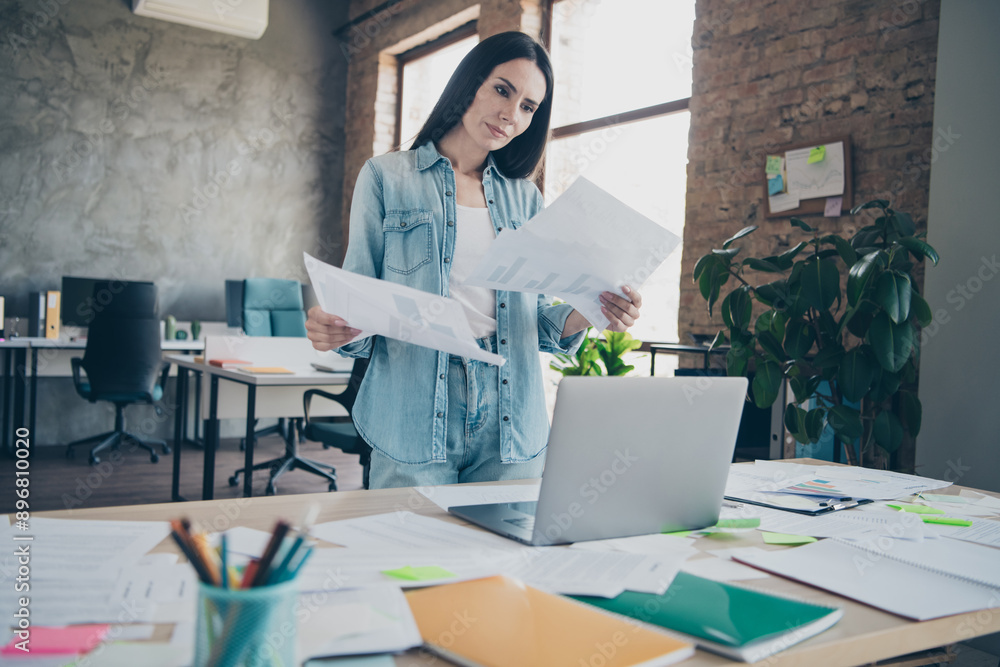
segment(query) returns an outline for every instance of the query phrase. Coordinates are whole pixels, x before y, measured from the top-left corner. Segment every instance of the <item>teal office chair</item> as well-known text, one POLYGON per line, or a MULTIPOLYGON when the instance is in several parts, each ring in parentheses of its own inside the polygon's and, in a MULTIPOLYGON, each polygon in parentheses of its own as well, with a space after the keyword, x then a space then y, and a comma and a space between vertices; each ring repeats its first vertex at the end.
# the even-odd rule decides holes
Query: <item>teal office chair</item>
MULTIPOLYGON (((304 302, 301 283, 295 280, 260 278, 243 280, 243 302, 242 321, 244 333, 249 336, 306 337, 304 302)), ((333 466, 303 457, 298 454, 298 442, 302 437, 301 419, 288 420, 281 418, 276 425, 255 431, 255 439, 270 434, 281 434, 285 441, 285 452, 281 457, 254 465, 249 472, 246 467, 236 470, 229 480, 230 486, 238 486, 240 474, 252 474, 252 471, 270 469, 271 473, 266 489, 267 495, 273 495, 276 490, 275 482, 284 472, 294 469, 302 469, 328 479, 330 490, 336 490, 336 474, 333 466)))
POLYGON ((127 406, 140 403, 151 404, 162 397, 169 367, 162 359, 159 321, 156 314, 156 291, 154 283, 142 282, 101 281, 94 284, 94 303, 105 304, 98 309, 88 329, 87 342, 83 358, 71 359, 74 385, 78 395, 91 402, 108 401, 115 405, 115 430, 72 442, 67 445, 66 457, 73 457, 73 447, 98 443, 90 450, 89 461, 92 466, 100 462, 99 454, 105 450, 118 447, 124 442, 130 442, 148 451, 152 462, 158 462, 157 445, 165 454, 171 451, 164 441, 143 439, 125 430, 124 410, 127 406))

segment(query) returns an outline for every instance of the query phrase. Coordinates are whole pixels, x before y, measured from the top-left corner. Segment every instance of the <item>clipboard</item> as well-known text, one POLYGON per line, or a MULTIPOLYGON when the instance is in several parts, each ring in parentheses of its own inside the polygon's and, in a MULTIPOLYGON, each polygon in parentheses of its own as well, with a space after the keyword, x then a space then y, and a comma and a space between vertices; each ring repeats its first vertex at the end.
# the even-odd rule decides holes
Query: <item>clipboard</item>
MULTIPOLYGON (((842 510, 849 509, 863 505, 872 503, 872 499, 840 498, 824 498, 813 502, 814 507, 810 508, 805 506, 795 507, 773 503, 726 495, 724 499, 734 503, 743 503, 796 513, 808 516, 816 516, 842 510)), ((790 494, 771 494, 776 496, 797 498, 806 501, 809 497, 797 496, 790 494)))

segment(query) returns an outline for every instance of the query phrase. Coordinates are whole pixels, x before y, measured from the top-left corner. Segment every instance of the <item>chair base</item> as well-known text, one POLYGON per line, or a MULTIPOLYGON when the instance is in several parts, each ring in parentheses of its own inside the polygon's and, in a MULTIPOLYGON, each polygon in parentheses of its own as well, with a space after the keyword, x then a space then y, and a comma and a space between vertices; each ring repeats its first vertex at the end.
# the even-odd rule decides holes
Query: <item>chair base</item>
POLYGON ((250 474, 254 471, 270 469, 271 473, 265 491, 266 495, 274 495, 276 491, 275 481, 286 472, 297 469, 306 471, 327 479, 329 491, 337 491, 337 478, 335 466, 303 457, 298 455, 297 444, 300 438, 296 431, 300 430, 299 424, 301 420, 295 419, 289 425, 288 431, 283 434, 285 441, 285 453, 280 457, 264 462, 256 464, 248 471, 246 467, 236 470, 229 480, 229 486, 238 486, 240 475, 250 474))
POLYGON ((116 404, 115 430, 98 435, 92 436, 69 443, 66 450, 66 457, 71 459, 74 455, 73 447, 86 445, 99 442, 96 446, 91 449, 89 455, 89 465, 97 465, 100 461, 99 453, 111 448, 119 448, 122 443, 129 442, 149 452, 151 462, 156 464, 159 460, 159 455, 155 452, 155 447, 159 446, 164 454, 172 453, 170 447, 163 440, 144 440, 133 434, 124 430, 124 408, 126 404, 116 404))

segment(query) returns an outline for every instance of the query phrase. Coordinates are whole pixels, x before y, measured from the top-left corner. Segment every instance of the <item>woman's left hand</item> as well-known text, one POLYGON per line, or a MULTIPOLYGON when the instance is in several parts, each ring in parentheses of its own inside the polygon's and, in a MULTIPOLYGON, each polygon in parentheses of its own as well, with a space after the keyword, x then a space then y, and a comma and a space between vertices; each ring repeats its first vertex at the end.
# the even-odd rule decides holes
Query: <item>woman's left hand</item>
POLYGON ((610 321, 607 329, 614 332, 622 332, 633 326, 640 315, 639 310, 642 304, 642 296, 628 286, 624 286, 622 290, 629 299, 624 298, 611 292, 605 292, 601 294, 602 312, 610 321))

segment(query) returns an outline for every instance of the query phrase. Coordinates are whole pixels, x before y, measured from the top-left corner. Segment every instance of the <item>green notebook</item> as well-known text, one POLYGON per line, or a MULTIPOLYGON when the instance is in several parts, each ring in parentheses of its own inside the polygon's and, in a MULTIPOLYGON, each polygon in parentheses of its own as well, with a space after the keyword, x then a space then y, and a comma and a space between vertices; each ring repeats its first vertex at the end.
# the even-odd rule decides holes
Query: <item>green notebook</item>
POLYGON ((572 596, 576 599, 610 611, 669 629, 687 636, 702 648, 734 659, 755 662, 819 633, 835 624, 842 616, 842 609, 821 606, 713 581, 680 571, 665 593, 660 595, 627 591, 612 599, 584 596, 572 596))

